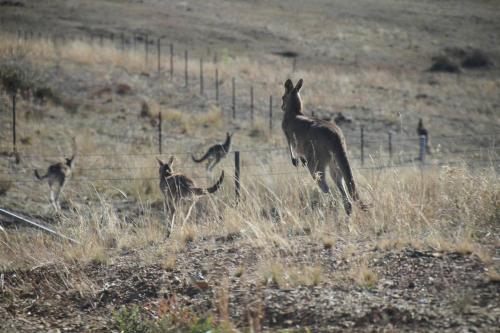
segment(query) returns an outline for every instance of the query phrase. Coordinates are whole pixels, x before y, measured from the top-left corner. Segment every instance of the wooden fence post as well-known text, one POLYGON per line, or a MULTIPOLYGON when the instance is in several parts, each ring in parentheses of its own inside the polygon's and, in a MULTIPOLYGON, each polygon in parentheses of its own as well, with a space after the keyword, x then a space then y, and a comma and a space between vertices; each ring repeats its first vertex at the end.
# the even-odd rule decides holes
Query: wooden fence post
POLYGON ((251 123, 253 126, 254 122, 254 90, 253 86, 250 86, 250 113, 251 123))
POLYGON ((173 43, 170 43, 170 76, 171 80, 173 80, 174 68, 174 47, 173 43))
POLYGON ((203 57, 201 57, 200 60, 200 95, 203 95, 204 91, 204 86, 203 69, 203 57))
POLYGON ((161 70, 161 39, 160 36, 157 40, 157 68, 159 74, 161 70))
POLYGON ((425 135, 421 135, 419 138, 419 160, 420 160, 423 165, 425 161, 426 140, 427 139, 425 135))
POLYGON ((273 122, 272 124, 273 112, 273 97, 274 96, 270 95, 269 100, 269 128, 270 132, 272 132, 273 122))
POLYGON ((188 52, 189 51, 185 50, 185 86, 187 89, 188 85, 188 52))
POLYGON ((390 130, 388 133, 388 143, 389 157, 391 161, 393 156, 392 139, 392 133, 390 130))
POLYGON ((235 79, 236 78, 232 77, 232 111, 233 119, 235 119, 236 113, 236 99, 235 94, 236 96, 235 87, 235 79))
POLYGON ((145 41, 144 39, 145 45, 144 43, 145 47, 145 64, 146 70, 147 72, 148 62, 149 44, 148 35, 149 34, 145 34, 145 41))
POLYGON ((158 141, 159 139, 159 153, 161 156, 162 152, 162 112, 160 111, 158 116, 159 118, 158 132, 159 134, 158 141))
POLYGON ((218 70, 219 69, 215 68, 215 93, 216 101, 218 104, 219 100, 219 87, 218 70))
POLYGON ((240 153, 239 151, 235 151, 234 155, 235 159, 235 191, 236 201, 238 202, 240 198, 240 153))
POLYGON ((361 125, 360 141, 361 159, 361 165, 364 166, 364 125, 361 125))

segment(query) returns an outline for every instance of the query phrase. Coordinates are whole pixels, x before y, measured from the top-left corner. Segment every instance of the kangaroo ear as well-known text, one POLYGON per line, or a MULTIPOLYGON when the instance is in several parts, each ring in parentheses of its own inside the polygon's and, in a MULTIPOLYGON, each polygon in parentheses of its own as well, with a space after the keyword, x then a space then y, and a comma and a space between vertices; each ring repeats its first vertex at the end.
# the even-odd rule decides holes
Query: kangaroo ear
POLYGON ((168 165, 171 166, 172 166, 174 160, 174 156, 171 156, 168 162, 168 165))
POLYGON ((287 79, 284 85, 286 93, 290 92, 293 88, 293 84, 291 80, 289 79, 287 79))
POLYGON ((160 166, 163 166, 164 165, 163 161, 162 161, 157 157, 156 156, 157 161, 158 161, 160 166))
POLYGON ((297 83, 296 87, 295 85, 295 89, 298 93, 299 92, 301 88, 303 83, 303 79, 300 79, 297 83))

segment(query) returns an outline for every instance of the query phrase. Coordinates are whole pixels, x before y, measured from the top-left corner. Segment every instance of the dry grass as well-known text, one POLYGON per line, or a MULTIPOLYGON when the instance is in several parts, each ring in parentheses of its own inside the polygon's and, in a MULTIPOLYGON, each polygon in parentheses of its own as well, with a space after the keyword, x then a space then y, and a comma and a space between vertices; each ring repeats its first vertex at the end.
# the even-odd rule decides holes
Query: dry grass
POLYGON ((257 269, 257 274, 261 277, 261 281, 265 286, 270 284, 278 286, 280 288, 290 288, 302 285, 305 286, 318 286, 324 279, 324 275, 322 267, 316 264, 311 266, 307 265, 295 265, 285 264, 275 260, 267 262, 267 261, 262 262, 257 269))
POLYGON ((360 287, 371 288, 375 287, 378 282, 378 275, 372 270, 368 267, 367 262, 363 262, 353 268, 352 268, 349 274, 350 278, 360 287))
MULTIPOLYGON (((383 249, 400 249, 408 245, 431 248, 437 251, 453 251, 476 254, 484 261, 490 261, 487 251, 478 245, 487 231, 494 229, 499 216, 500 184, 495 170, 474 171, 461 167, 449 167, 421 170, 413 168, 357 173, 362 196, 373 207, 367 212, 356 210, 351 218, 346 217, 335 195, 331 198, 320 194, 307 172, 292 168, 287 156, 281 152, 247 152, 242 158, 242 201, 235 206, 233 181, 227 177, 222 190, 215 195, 200 199, 188 215, 184 206, 175 218, 172 238, 182 246, 205 236, 237 233, 265 255, 273 256, 279 250, 292 250, 291 235, 309 229, 309 239, 330 249, 337 245, 337 239, 367 240, 383 249)), ((37 265, 41 263, 96 260, 105 263, 115 255, 115 249, 132 248, 144 249, 149 245, 167 243, 164 216, 157 214, 162 198, 157 185, 157 167, 152 155, 141 159, 111 157, 104 154, 76 162, 85 167, 115 166, 129 168, 118 173, 139 180, 117 182, 97 181, 76 183, 66 190, 70 208, 64 215, 58 229, 82 242, 77 246, 62 244, 52 239, 28 233, 1 234, 0 261, 2 268, 37 265), (127 203, 131 218, 117 213, 118 202, 124 198, 136 200, 127 203)), ((374 93, 372 87, 389 90, 417 91, 431 95, 433 87, 415 82, 416 73, 398 74, 372 69, 350 72, 336 68, 317 68, 297 73, 293 77, 304 77, 307 87, 303 94, 307 106, 324 107, 354 105, 372 107, 384 104, 384 109, 376 116, 391 117, 399 113, 403 107, 401 99, 388 100, 386 95, 374 93)), ((21 49, 32 62, 41 67, 56 64, 81 64, 105 78, 108 72, 102 69, 108 66, 125 67, 135 81, 134 75, 144 70, 141 58, 134 51, 122 52, 107 46, 94 46, 81 42, 71 42, 64 48, 45 41, 34 41, 28 45, 3 34, 0 40, 0 53, 14 46, 21 49)), ((139 93, 148 103, 147 117, 151 122, 162 112, 166 132, 175 134, 216 136, 226 125, 220 107, 209 103, 207 111, 195 115, 175 108, 165 107, 153 96, 139 93)), ((275 69, 286 64, 280 60, 264 58, 258 61, 242 58, 229 58, 221 63, 230 63, 220 72, 227 77, 238 75, 238 82, 247 85, 254 82, 256 91, 280 96, 283 74, 275 69)), ((154 139, 145 138, 135 144, 122 144, 119 139, 104 150, 105 142, 94 128, 77 132, 79 154, 91 154, 96 151, 141 153, 155 150, 154 139)), ((314 268, 303 281, 293 275, 300 268, 283 264, 267 270, 264 275, 282 285, 301 283, 313 285, 321 281, 322 270, 314 268)), ((269 132, 267 124, 257 117, 254 127, 238 135, 240 142, 250 141, 256 149, 264 142, 273 145, 283 145, 283 137, 269 132)), ((66 138, 76 135, 58 122, 47 126, 38 121, 27 121, 20 130, 31 130, 45 139, 33 138, 32 146, 44 144, 53 149, 53 131, 60 131, 66 138)), ((439 78, 446 87, 444 97, 455 100, 463 92, 462 83, 446 78, 439 78)), ((467 89, 471 91, 493 84, 485 79, 475 78, 468 82, 467 89)), ((70 154, 71 148, 69 141, 56 147, 57 154, 70 154)), ((355 274, 362 281, 374 281, 362 266, 355 274)), ((202 174, 183 163, 179 162, 179 170, 195 175, 202 174)), ((343 249, 343 257, 350 258, 356 254, 357 248, 348 246, 343 249)), ((483 93, 485 99, 494 98, 495 89, 486 89, 483 93)), ((170 151, 188 150, 189 146, 178 143, 170 151)), ((221 88, 224 95, 231 87, 226 79, 221 88)), ((106 116, 114 115, 112 106, 102 112, 106 116)), ((207 64, 206 70, 209 78, 214 67, 207 64)), ((404 106, 416 109, 422 107, 416 103, 404 106)), ((115 171, 109 171, 104 177, 116 177, 115 171)), ((228 169, 231 162, 226 161, 220 167, 228 169)), ((83 177, 84 173, 77 170, 74 177, 83 177)), ((209 179, 200 181, 200 185, 211 183, 209 179)), ((38 167, 46 161, 34 160, 38 167)), ((26 172, 32 173, 30 165, 26 172)))
MULTIPOLYGON (((367 212, 356 211, 346 224, 341 208, 331 208, 328 198, 319 196, 310 176, 304 174, 251 177, 243 177, 243 200, 235 207, 230 180, 219 194, 202 199, 195 205, 181 206, 175 217, 172 238, 182 244, 187 244, 205 236, 238 233, 264 254, 273 256, 279 250, 292 251, 290 231, 310 230, 310 240, 316 242, 318 234, 324 247, 333 248, 338 237, 352 241, 359 239, 370 240, 381 249, 401 249, 408 245, 440 251, 476 255, 487 264, 492 259, 481 243, 484 235, 494 228, 499 205, 500 185, 494 170, 475 172, 464 169, 443 168, 426 171, 423 176, 418 170, 384 171, 362 178, 362 193, 366 200, 374 200, 372 208, 367 212), (318 206, 310 204, 318 198, 322 199, 318 206)), ((140 196, 144 213, 136 217, 134 223, 127 222, 117 214, 113 202, 116 198, 117 189, 123 193, 124 186, 112 187, 103 183, 100 190, 87 185, 87 195, 91 200, 89 205, 72 200, 72 209, 63 216, 58 230, 82 242, 79 246, 60 243, 56 240, 36 234, 16 233, 2 236, 0 261, 3 268, 69 260, 107 262, 117 248, 145 248, 152 244, 167 243, 164 218, 157 220, 149 205, 162 199, 153 183, 148 191, 137 187, 136 192, 152 191, 152 197, 140 196)), ((321 272, 282 264, 264 268, 263 278, 281 285, 302 283, 313 286, 321 281, 321 272), (302 281, 293 272, 304 272, 302 281)), ((375 279, 364 265, 352 273, 358 284, 373 284, 375 279)), ((344 247, 343 254, 344 259, 356 258, 358 249, 355 245, 344 247)))

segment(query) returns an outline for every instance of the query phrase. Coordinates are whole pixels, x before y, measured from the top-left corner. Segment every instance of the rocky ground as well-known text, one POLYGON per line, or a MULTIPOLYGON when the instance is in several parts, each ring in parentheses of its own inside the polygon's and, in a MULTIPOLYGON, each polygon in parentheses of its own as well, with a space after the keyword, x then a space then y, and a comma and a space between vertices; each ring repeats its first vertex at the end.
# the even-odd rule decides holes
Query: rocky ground
POLYGON ((488 277, 488 270, 483 262, 474 255, 467 254, 420 251, 410 247, 392 251, 368 248, 352 256, 342 255, 341 244, 331 247, 315 244, 298 236, 295 241, 302 244, 301 250, 294 253, 280 253, 281 258, 295 263, 310 262, 312 256, 322 269, 321 280, 309 285, 279 285, 279 277, 273 278, 258 268, 259 251, 232 238, 209 239, 187 244, 183 250, 177 253, 176 264, 167 267, 161 264, 145 264, 140 262, 133 251, 124 251, 114 263, 101 263, 95 262, 82 266, 56 267, 52 265, 36 267, 26 271, 7 271, 2 274, 2 293, 0 315, 3 319, 1 326, 2 332, 77 331, 109 332, 117 330, 114 318, 121 306, 137 304, 147 318, 154 318, 165 304, 172 308, 183 308, 202 315, 210 311, 227 312, 230 320, 237 327, 248 327, 256 320, 264 331, 274 331, 286 328, 309 328, 315 332, 405 331, 434 332, 495 332, 500 324, 500 283, 488 277), (349 264, 361 255, 369 257, 368 266, 378 278, 373 283, 362 287, 353 282, 349 264))

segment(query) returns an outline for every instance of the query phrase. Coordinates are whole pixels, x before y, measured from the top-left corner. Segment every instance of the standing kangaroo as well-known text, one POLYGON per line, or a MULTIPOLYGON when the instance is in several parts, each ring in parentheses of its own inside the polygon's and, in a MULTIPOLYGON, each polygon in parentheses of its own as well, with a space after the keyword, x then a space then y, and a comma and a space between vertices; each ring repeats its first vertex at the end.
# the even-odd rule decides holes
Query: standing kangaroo
POLYGON ((282 98, 283 102, 282 107, 284 114, 282 124, 282 128, 285 134, 289 148, 293 166, 298 166, 299 160, 306 165, 317 184, 324 193, 331 193, 326 181, 325 170, 329 166, 331 176, 339 190, 343 200, 345 211, 349 216, 352 212, 352 205, 345 190, 342 180, 344 180, 352 200, 361 203, 347 156, 345 140, 340 128, 330 122, 306 116, 302 112, 302 101, 299 93, 303 83, 301 78, 295 87, 289 78, 285 83, 285 92, 282 98))
POLYGON ((173 172, 172 167, 174 158, 173 155, 167 163, 165 163, 157 158, 160 166, 159 171, 160 181, 159 186, 165 198, 164 205, 165 214, 167 214, 167 210, 173 214, 176 206, 182 199, 191 198, 195 196, 203 195, 216 192, 220 187, 224 178, 224 171, 222 171, 220 178, 214 185, 206 189, 202 188, 196 187, 193 180, 182 174, 173 172))
POLYGON ((432 153, 429 134, 428 135, 428 131, 423 125, 423 121, 420 117, 418 124, 417 130, 417 134, 420 136, 424 136, 426 141, 426 150, 427 154, 431 155, 432 153))
POLYGON ((36 168, 34 171, 35 176, 40 180, 47 179, 49 184, 50 192, 50 200, 56 211, 60 211, 59 196, 66 182, 69 178, 71 174, 73 168, 75 155, 70 158, 65 158, 65 162, 60 162, 49 166, 45 175, 41 176, 36 168))
POLYGON ((203 157, 196 159, 192 154, 192 158, 194 162, 199 163, 204 162, 202 161, 208 160, 206 167, 206 169, 210 172, 216 164, 220 163, 220 160, 227 156, 231 148, 231 143, 232 135, 228 131, 226 134, 226 139, 224 143, 220 144, 216 144, 210 147, 203 157))

